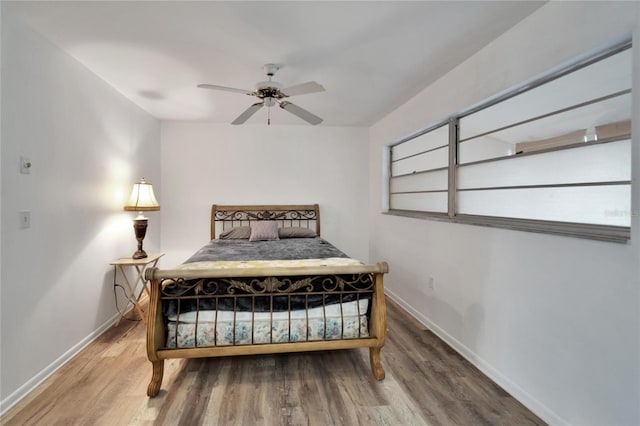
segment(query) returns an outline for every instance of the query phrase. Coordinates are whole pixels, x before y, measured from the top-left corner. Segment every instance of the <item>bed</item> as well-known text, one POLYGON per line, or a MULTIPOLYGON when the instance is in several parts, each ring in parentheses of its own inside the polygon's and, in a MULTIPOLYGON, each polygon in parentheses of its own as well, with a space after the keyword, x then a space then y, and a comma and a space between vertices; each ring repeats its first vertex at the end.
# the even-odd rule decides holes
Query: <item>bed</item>
POLYGON ((386 376, 380 360, 380 351, 385 342, 386 322, 383 276, 389 270, 385 262, 367 265, 350 258, 320 237, 320 214, 318 204, 310 205, 256 205, 244 206, 212 205, 210 241, 184 263, 173 269, 149 268, 144 275, 150 284, 147 337, 147 353, 152 366, 152 377, 146 394, 151 397, 158 395, 162 382, 165 359, 210 357, 360 348, 369 348, 371 371, 376 379, 381 380, 386 376))

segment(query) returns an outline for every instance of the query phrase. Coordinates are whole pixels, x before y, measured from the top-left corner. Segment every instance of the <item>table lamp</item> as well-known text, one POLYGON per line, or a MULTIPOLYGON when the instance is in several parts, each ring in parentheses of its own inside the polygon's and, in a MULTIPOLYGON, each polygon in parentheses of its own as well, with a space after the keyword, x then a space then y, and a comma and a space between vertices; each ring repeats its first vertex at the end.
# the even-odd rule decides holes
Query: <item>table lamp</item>
POLYGON ((145 181, 143 177, 139 182, 134 184, 130 199, 124 207, 124 211, 137 211, 138 215, 134 220, 133 226, 138 244, 138 248, 131 258, 136 259, 146 258, 147 254, 143 249, 143 240, 146 234, 148 219, 142 213, 146 211, 156 211, 160 210, 160 206, 154 195, 152 184, 145 181))

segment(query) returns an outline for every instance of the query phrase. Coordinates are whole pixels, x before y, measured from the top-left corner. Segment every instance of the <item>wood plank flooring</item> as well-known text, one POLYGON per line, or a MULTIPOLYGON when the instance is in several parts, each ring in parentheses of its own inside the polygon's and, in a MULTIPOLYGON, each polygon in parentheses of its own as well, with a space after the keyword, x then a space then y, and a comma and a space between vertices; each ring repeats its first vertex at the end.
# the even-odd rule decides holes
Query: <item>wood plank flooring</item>
POLYGON ((49 378, 31 394, 0 419, 0 424, 7 425, 326 425, 539 425, 543 422, 395 304, 388 302, 388 341, 382 352, 382 361, 387 373, 384 381, 376 381, 369 370, 368 350, 362 349, 321 352, 165 361, 165 373, 160 394, 155 398, 146 398, 146 388, 151 375, 151 367, 146 357, 145 327, 142 322, 122 321, 119 326, 110 329, 49 378))

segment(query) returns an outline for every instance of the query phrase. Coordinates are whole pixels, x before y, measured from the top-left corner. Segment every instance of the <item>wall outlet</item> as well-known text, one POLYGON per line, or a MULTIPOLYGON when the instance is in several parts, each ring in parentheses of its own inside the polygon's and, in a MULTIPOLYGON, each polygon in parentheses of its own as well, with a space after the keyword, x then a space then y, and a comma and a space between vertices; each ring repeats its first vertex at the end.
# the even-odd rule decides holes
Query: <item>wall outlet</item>
POLYGON ((30 228, 30 211, 21 211, 20 213, 19 211, 20 224, 20 228, 23 229, 30 228))
POLYGON ((428 289, 433 291, 434 289, 435 291, 435 282, 434 278, 430 276, 429 278, 428 276, 427 287, 428 289))

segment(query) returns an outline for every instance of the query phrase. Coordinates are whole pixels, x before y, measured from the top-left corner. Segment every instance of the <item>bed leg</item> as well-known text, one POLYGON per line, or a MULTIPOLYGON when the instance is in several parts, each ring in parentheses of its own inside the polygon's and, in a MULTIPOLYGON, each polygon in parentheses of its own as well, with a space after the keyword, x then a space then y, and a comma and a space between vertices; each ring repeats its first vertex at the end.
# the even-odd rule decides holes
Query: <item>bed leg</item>
POLYGON ((164 367, 164 360, 157 361, 152 361, 153 371, 151 380, 148 386, 147 395, 150 397, 155 397, 159 392, 163 377, 164 367))
POLYGON ((380 354, 381 348, 377 347, 369 347, 370 355, 370 361, 372 372, 374 376, 377 380, 383 380, 385 377, 385 372, 380 360, 380 354))

